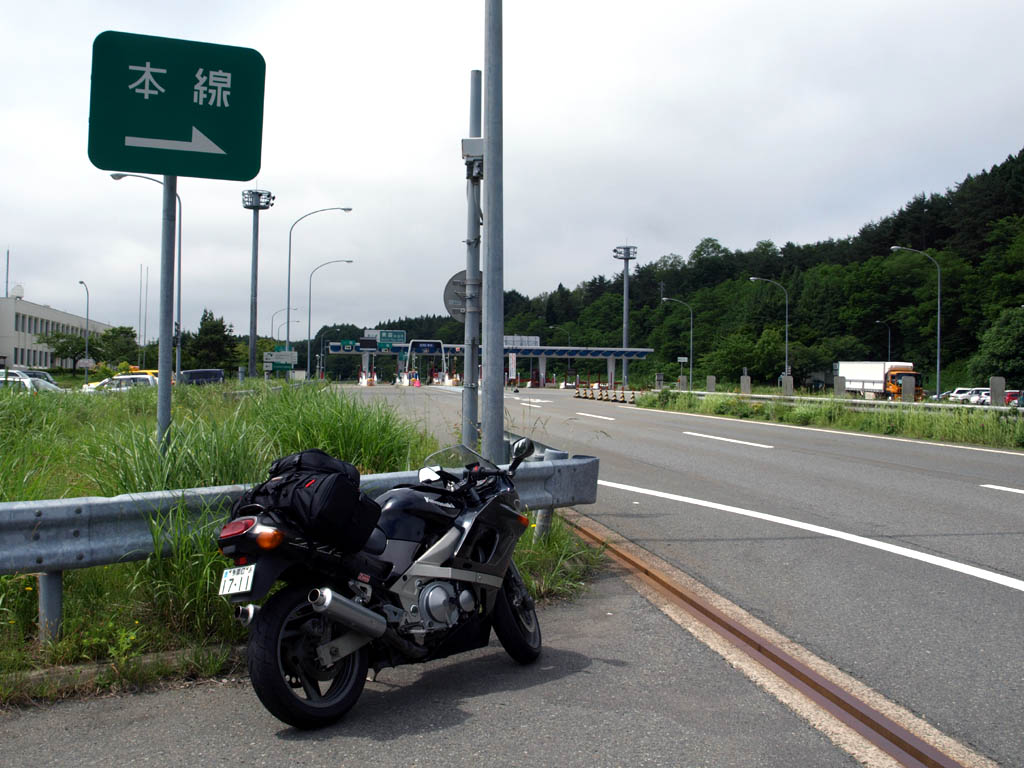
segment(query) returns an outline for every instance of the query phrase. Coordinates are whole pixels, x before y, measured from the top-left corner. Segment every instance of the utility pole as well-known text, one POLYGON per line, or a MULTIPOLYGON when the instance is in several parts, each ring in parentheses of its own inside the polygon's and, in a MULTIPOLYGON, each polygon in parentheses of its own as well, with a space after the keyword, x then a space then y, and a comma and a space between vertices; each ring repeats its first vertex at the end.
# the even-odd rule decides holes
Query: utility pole
POLYGON ((484 153, 487 164, 484 193, 485 213, 484 217, 483 320, 484 379, 482 389, 483 455, 495 463, 504 462, 503 343, 504 319, 503 294, 503 133, 502 72, 502 0, 485 0, 485 110, 484 153))
MULTIPOLYGON (((622 346, 624 350, 629 344, 629 262, 636 258, 637 247, 625 245, 617 247, 613 250, 614 258, 622 260, 624 264, 623 269, 623 327, 622 346)), ((624 389, 628 384, 628 362, 624 355, 622 363, 624 389)), ((615 382, 609 382, 610 386, 615 382)))
POLYGON ((463 412, 462 423, 462 444, 476 450, 478 438, 478 380, 481 310, 480 234, 481 230, 480 186, 483 175, 483 163, 481 133, 481 84, 482 72, 474 69, 471 73, 470 115, 469 137, 477 140, 468 142, 463 151, 466 165, 467 189, 466 292, 464 343, 464 375, 462 399, 463 412))

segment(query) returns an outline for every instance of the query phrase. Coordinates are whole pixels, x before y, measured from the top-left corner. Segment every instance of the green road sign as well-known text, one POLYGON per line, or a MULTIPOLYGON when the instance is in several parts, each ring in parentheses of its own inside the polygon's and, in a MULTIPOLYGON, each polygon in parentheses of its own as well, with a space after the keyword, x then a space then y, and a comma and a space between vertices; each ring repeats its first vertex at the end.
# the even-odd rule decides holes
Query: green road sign
POLYGON ((379 342, 404 343, 406 342, 406 330, 381 330, 379 333, 379 342))
POLYGON ((248 181, 258 174, 261 162, 265 61, 257 51, 245 48, 107 31, 96 37, 93 46, 88 152, 91 162, 100 169, 248 181))

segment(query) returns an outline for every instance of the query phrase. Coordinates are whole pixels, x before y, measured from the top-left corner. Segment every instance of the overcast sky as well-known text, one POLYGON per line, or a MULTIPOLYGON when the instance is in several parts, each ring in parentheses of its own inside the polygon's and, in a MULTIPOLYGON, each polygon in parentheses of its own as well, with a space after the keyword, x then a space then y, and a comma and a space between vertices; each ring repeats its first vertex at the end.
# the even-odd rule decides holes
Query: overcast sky
MULTIPOLYGON (((1020 1, 686 2, 571 0, 507 0, 504 4, 505 288, 531 295, 622 269, 611 253, 616 245, 636 245, 641 265, 672 251, 686 256, 703 237, 716 237, 725 247, 747 249, 762 239, 803 243, 853 234, 921 193, 943 192, 967 175, 989 167, 1024 147, 1024 77, 1019 48, 1024 6, 1020 1)), ((484 0, 286 2, 78 2, 6 3, 0 25, 2 144, 0 148, 0 248, 10 248, 10 285, 23 284, 26 299, 84 315, 83 279, 90 288, 92 318, 115 325, 138 325, 141 267, 149 269, 147 336, 157 337, 161 194, 158 186, 135 178, 115 182, 87 158, 92 43, 101 31, 112 30, 255 48, 267 61, 262 168, 252 183, 179 178, 183 210, 183 325, 194 331, 204 307, 248 333, 252 217, 241 205, 241 190, 258 187, 275 193, 276 206, 261 216, 258 331, 271 334, 271 313, 286 307, 288 229, 304 213, 329 206, 352 206, 353 213, 318 213, 295 227, 293 239, 291 339, 305 338, 310 271, 331 258, 355 259, 317 271, 312 292, 312 326, 346 321, 367 327, 401 316, 444 313, 441 293, 449 277, 465 266, 465 174, 459 140, 468 134, 470 70, 484 68, 484 0)))

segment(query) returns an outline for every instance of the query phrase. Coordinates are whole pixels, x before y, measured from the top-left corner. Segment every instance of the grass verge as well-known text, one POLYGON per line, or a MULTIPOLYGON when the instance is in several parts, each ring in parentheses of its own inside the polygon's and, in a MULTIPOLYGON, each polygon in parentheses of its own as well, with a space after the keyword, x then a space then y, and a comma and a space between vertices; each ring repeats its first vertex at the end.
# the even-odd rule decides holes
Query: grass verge
POLYGON ((815 426, 848 431, 998 448, 1024 448, 1024 421, 1014 412, 990 411, 968 407, 934 410, 908 406, 858 408, 858 401, 828 398, 820 401, 791 404, 773 400, 763 401, 730 395, 709 395, 702 398, 690 393, 662 390, 638 397, 637 406, 642 407, 805 426, 815 426))

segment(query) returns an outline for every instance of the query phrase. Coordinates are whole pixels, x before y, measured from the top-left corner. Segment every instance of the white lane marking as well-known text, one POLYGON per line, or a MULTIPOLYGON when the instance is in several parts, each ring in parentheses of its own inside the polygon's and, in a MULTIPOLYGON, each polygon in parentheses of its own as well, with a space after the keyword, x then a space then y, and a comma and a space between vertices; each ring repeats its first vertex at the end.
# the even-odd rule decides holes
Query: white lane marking
POLYGON ((581 412, 576 412, 576 415, 599 419, 604 420, 614 421, 616 418, 612 417, 603 416, 581 412))
POLYGON ((704 438, 739 444, 748 446, 771 449, 775 446, 770 445, 728 438, 712 435, 688 431, 684 431, 683 434, 704 438))
POLYGON ((979 487, 1002 491, 1020 494, 1024 494, 1024 490, 1008 487, 988 484, 984 484, 979 487))
POLYGON ((524 402, 526 401, 520 403, 523 407, 538 408, 542 408, 543 406, 528 402, 524 402))
POLYGON ((638 413, 648 411, 654 413, 728 421, 734 423, 741 421, 745 424, 802 430, 854 437, 910 443, 926 446, 950 448, 1007 455, 1011 456, 1024 457, 1024 452, 936 442, 931 441, 870 434, 859 432, 852 432, 804 426, 750 420, 685 412, 646 408, 641 408, 631 405, 619 405, 618 408, 628 408, 638 413))
POLYGON ((915 550, 812 524, 714 502, 602 480, 598 480, 598 484, 618 489, 731 513, 803 530, 865 546, 927 563, 1024 592, 1024 581, 980 568, 915 550))

